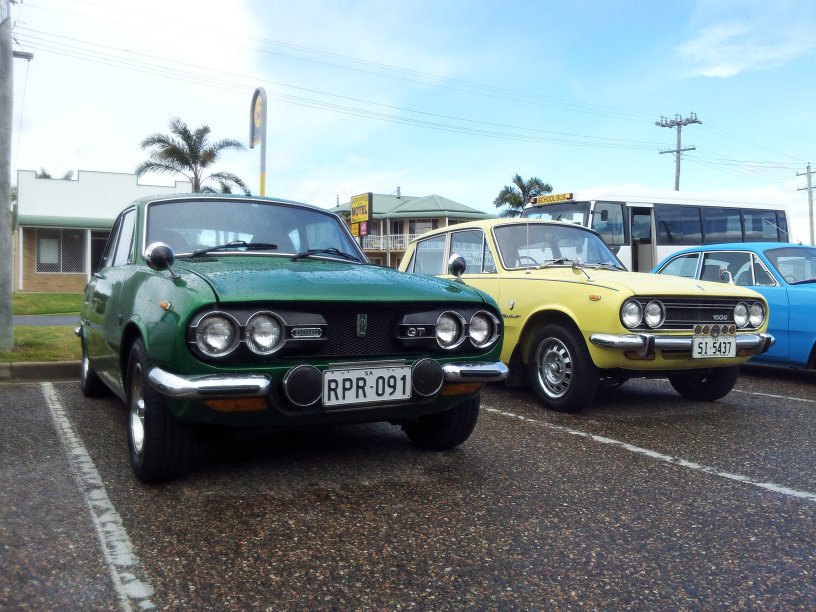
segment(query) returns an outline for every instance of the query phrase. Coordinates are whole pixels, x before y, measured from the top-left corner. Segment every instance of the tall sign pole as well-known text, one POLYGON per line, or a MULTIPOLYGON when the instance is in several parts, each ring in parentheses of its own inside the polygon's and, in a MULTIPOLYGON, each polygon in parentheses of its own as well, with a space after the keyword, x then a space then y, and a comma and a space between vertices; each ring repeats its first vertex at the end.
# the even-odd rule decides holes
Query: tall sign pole
POLYGON ((259 143, 261 147, 260 174, 260 195, 265 196, 266 142, 267 97, 264 89, 259 87, 255 91, 252 98, 250 118, 250 142, 249 147, 253 148, 259 143))
POLYGON ((807 176, 807 187, 797 189, 800 191, 807 190, 808 201, 809 205, 808 212, 810 232, 810 245, 816 245, 814 241, 814 216, 813 191, 815 187, 812 183, 812 176, 814 173, 811 169, 810 163, 809 162, 805 173, 797 173, 797 176, 807 176))
POLYGON ((11 140, 11 129, 13 109, 12 99, 13 93, 11 21, 9 0, 0 0, 0 352, 13 350, 14 342, 12 308, 12 273, 13 269, 12 242, 11 180, 10 175, 11 140))

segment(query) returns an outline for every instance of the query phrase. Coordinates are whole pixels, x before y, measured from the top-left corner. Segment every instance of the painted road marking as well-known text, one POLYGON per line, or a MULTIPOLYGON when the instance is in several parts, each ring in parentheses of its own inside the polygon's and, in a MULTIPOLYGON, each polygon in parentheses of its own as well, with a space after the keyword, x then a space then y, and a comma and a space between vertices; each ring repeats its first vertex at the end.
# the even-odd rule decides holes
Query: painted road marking
POLYGON ((558 432, 585 438, 600 443, 610 445, 660 461, 694 470, 700 472, 750 485, 787 496, 816 501, 816 493, 792 489, 778 484, 767 482, 761 482, 746 476, 722 471, 715 468, 629 444, 618 440, 585 432, 508 412, 487 406, 483 406, 484 410, 499 415, 539 425, 558 432))
POLYGON ((113 584, 123 610, 152 609, 157 606, 149 599, 154 594, 154 590, 144 577, 144 572, 119 515, 109 498, 95 465, 68 418, 52 383, 43 383, 41 386, 53 420, 76 480, 90 513, 113 584))

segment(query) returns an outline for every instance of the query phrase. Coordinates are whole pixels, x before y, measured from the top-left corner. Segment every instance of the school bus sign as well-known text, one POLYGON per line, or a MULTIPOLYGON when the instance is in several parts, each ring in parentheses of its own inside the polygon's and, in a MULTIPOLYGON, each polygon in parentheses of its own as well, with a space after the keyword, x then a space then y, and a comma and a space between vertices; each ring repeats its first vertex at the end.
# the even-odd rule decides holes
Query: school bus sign
POLYGON ((368 234, 368 225, 371 219, 373 206, 373 193, 369 192, 351 197, 350 206, 350 217, 352 233, 355 236, 364 236, 368 234))

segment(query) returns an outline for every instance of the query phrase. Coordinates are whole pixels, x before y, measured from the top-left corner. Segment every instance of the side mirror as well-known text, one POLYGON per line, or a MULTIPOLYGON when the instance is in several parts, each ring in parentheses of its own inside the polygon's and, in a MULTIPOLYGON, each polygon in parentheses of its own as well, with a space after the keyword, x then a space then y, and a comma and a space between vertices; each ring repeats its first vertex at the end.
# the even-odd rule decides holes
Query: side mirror
POLYGON ((719 269, 719 275, 721 282, 730 284, 734 284, 734 281, 732 275, 725 265, 721 265, 719 269))
POLYGON ((170 246, 162 242, 154 242, 147 246, 144 255, 145 259, 149 267, 155 270, 169 270, 172 278, 176 279, 181 277, 171 268, 175 262, 175 256, 174 252, 170 246))
POLYGON ((454 253, 450 257, 448 264, 448 272, 453 275, 457 277, 457 280, 461 280, 461 275, 465 272, 466 268, 466 260, 460 255, 454 253))

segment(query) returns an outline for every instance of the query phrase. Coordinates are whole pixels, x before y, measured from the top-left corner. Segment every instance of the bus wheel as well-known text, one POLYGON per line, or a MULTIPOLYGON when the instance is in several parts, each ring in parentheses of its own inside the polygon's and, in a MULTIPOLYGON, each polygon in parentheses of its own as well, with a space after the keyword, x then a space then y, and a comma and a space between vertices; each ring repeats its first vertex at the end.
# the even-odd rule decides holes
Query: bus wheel
POLYGON ((539 330, 532 344, 528 359, 528 374, 531 386, 546 408, 564 412, 573 412, 582 409, 594 399, 598 388, 600 375, 590 356, 582 337, 572 328, 559 324, 549 324, 539 330))

